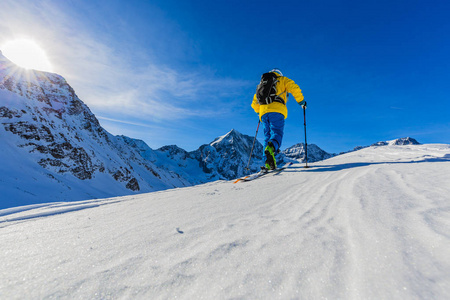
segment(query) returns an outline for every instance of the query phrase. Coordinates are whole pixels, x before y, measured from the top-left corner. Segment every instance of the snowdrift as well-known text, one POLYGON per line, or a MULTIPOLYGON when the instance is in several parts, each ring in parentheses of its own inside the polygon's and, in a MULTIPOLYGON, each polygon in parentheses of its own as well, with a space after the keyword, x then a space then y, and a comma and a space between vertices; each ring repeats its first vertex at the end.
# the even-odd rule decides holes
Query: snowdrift
POLYGON ((13 208, 0 211, 0 299, 58 298, 101 299, 113 298, 136 299, 323 299, 450 299, 450 145, 428 145, 371 147, 312 164, 309 170, 298 164, 274 176, 268 175, 252 182, 234 184, 229 181, 221 181, 190 187, 124 197, 69 203, 64 202, 13 208))

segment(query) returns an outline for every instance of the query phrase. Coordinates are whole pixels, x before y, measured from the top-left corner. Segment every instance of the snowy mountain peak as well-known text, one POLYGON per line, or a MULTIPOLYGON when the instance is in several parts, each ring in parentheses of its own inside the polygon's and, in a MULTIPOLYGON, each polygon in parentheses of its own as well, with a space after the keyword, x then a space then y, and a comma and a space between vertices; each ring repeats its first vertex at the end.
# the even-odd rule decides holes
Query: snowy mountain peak
POLYGON ((239 133, 237 130, 233 129, 226 134, 217 138, 209 145, 214 146, 215 146, 219 144, 235 144, 242 143, 242 142, 247 144, 247 137, 249 137, 239 133))
POLYGON ((0 51, 0 62, 4 63, 2 64, 14 65, 11 61, 4 56, 1 50, 0 51))
MULTIPOLYGON (((247 157, 250 153, 251 148, 254 138, 247 135, 242 134, 233 128, 231 131, 224 135, 214 140, 209 146, 213 147, 219 152, 233 153, 240 157, 247 157)), ((260 149, 262 152, 262 144, 260 149)))
POLYGON ((391 145, 389 146, 396 145, 420 145, 420 143, 416 140, 414 138, 408 137, 404 137, 406 138, 400 138, 388 141, 381 141, 371 145, 374 146, 380 146, 391 145))
POLYGON ((32 82, 37 83, 45 81, 50 81, 54 83, 67 83, 65 79, 61 76, 57 74, 48 72, 34 70, 32 69, 25 69, 16 65, 6 57, 5 57, 0 50, 0 71, 7 71, 7 75, 14 78, 19 78, 26 82, 32 82))
POLYGON ((252 156, 251 164, 249 167, 250 170, 246 170, 253 141, 254 138, 243 134, 233 129, 223 136, 219 137, 209 144, 203 145, 197 150, 192 153, 192 157, 194 157, 201 162, 199 163, 206 173, 210 173, 219 179, 231 179, 248 174, 249 171, 252 172, 259 170, 260 161, 262 160, 262 145, 258 142, 255 143, 255 147, 252 156))
POLYGON ((388 145, 420 145, 420 143, 416 140, 414 138, 408 137, 404 137, 406 138, 401 138, 387 142, 390 144, 388 145))
POLYGON ((339 155, 347 153, 361 150, 370 147, 384 146, 403 145, 421 145, 418 141, 413 138, 409 137, 404 137, 406 138, 400 138, 392 140, 386 141, 381 141, 373 144, 369 146, 358 146, 353 149, 349 151, 339 153, 339 155))
POLYGON ((185 150, 181 148, 176 145, 166 145, 168 146, 164 146, 156 150, 161 152, 165 152, 173 159, 185 160, 189 158, 190 158, 190 153, 185 150))
MULTIPOLYGON (((308 144, 308 162, 314 162, 330 158, 336 155, 334 154, 330 154, 323 150, 315 144, 308 144)), ((295 160, 299 160, 303 162, 305 161, 305 143, 299 143, 286 149, 282 152, 287 158, 295 160)))

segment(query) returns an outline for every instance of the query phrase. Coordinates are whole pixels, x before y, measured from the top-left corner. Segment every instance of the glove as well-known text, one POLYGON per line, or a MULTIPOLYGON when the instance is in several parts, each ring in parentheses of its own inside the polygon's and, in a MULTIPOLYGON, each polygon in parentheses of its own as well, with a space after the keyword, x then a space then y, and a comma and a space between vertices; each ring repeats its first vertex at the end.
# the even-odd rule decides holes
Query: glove
POLYGON ((302 101, 298 104, 303 108, 301 109, 306 109, 307 108, 307 104, 305 100, 302 101))

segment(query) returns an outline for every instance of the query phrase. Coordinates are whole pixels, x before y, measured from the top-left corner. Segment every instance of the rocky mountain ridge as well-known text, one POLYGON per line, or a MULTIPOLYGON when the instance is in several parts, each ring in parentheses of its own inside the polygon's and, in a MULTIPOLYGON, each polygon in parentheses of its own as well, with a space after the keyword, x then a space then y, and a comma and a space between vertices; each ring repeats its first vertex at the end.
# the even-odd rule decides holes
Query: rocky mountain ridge
MULTIPOLYGON (((179 176, 158 167, 149 160, 143 158, 140 153, 126 143, 123 138, 114 136, 104 130, 92 112, 77 96, 72 88, 63 77, 55 74, 19 68, 0 54, 0 139, 3 145, 2 168, 6 169, 10 164, 6 151, 11 153, 17 150, 22 154, 11 168, 32 168, 31 174, 23 174, 11 187, 7 182, 15 181, 8 178, 2 182, 9 187, 18 191, 18 198, 33 198, 33 189, 26 188, 27 182, 37 178, 39 182, 42 175, 46 179, 50 178, 54 184, 48 184, 50 193, 56 190, 54 198, 59 199, 77 200, 128 194, 135 192, 143 192, 190 185, 191 183, 179 176), (85 181, 86 191, 82 190, 74 193, 72 188, 73 182, 85 181)), ((8 174, 9 170, 4 170, 3 175, 8 174)))

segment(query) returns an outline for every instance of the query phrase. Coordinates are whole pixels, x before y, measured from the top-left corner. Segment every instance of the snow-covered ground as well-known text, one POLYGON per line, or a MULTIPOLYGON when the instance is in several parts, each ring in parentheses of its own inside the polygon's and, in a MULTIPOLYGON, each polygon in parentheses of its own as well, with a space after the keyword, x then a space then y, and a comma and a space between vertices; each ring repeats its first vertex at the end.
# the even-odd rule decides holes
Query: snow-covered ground
POLYGON ((450 145, 429 145, 371 147, 312 164, 309 170, 298 164, 277 175, 268 175, 252 182, 220 181, 197 186, 131 196, 81 202, 41 204, 33 206, 12 208, 0 211, 0 299, 110 299, 325 299, 450 299, 450 145))

